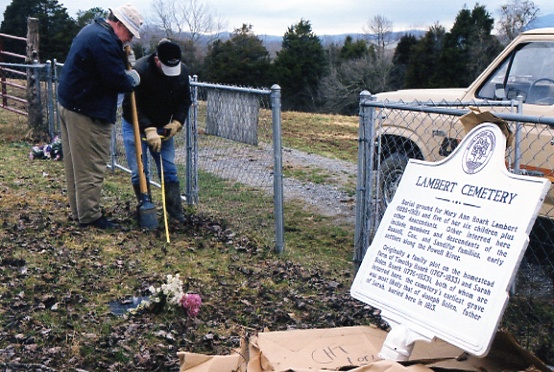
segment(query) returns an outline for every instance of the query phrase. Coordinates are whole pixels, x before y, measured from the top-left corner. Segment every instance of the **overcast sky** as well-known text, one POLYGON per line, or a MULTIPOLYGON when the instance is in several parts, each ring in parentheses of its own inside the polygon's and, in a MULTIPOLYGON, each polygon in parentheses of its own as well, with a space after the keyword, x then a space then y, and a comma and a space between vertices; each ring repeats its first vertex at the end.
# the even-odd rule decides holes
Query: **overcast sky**
MULTIPOLYGON (((457 14, 465 6, 472 10, 477 2, 461 0, 420 0, 416 1, 404 0, 240 0, 236 1, 222 0, 204 0, 205 4, 226 23, 226 30, 231 31, 242 26, 243 23, 252 25, 255 33, 259 35, 265 34, 282 36, 290 26, 297 24, 302 19, 310 21, 315 35, 331 35, 347 33, 363 33, 369 21, 376 15, 384 16, 392 22, 394 31, 403 31, 415 28, 426 30, 437 22, 449 30, 457 14)), ((78 10, 86 10, 96 6, 106 9, 123 4, 126 0, 58 0, 59 4, 66 7, 70 16, 75 17, 78 10)), ((500 6, 509 2, 509 0, 481 0, 479 4, 486 4, 486 8, 496 20, 498 19, 500 6)), ((128 0, 148 19, 152 17, 152 0, 128 0)), ((540 15, 554 12, 554 0, 534 0, 534 4, 540 9, 540 15)), ((0 0, 0 9, 2 14, 11 0, 0 0)))

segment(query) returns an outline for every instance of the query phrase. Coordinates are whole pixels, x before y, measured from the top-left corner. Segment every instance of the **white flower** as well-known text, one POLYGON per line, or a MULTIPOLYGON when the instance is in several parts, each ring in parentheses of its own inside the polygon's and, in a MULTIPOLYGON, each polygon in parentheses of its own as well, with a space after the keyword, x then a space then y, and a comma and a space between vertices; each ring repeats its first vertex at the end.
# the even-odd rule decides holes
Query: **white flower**
POLYGON ((147 289, 151 292, 150 300, 146 300, 139 304, 135 311, 144 307, 150 307, 154 304, 159 304, 163 299, 170 305, 179 307, 183 307, 189 316, 197 316, 199 308, 201 304, 201 300, 199 295, 191 295, 190 301, 186 301, 189 295, 183 292, 183 283, 180 278, 180 274, 170 275, 172 274, 166 276, 166 283, 164 283, 159 287, 151 286, 147 289))
POLYGON ((168 303, 172 305, 179 305, 180 300, 184 294, 182 290, 183 284, 178 273, 175 276, 167 275, 167 283, 161 285, 161 292, 165 295, 168 303))

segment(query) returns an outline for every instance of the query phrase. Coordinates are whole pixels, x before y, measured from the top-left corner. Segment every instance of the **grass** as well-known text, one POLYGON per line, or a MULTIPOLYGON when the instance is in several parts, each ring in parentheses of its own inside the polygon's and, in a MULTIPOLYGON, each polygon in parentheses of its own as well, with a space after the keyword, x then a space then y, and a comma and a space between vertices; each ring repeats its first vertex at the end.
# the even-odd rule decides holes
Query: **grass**
POLYGON ((313 153, 331 158, 348 161, 355 163, 357 160, 357 150, 358 129, 359 121, 358 117, 335 115, 311 114, 296 112, 282 112, 282 126, 283 146, 298 149, 309 153, 313 153))
MULTIPOLYGON (((233 184, 234 193, 202 196, 225 199, 227 207, 201 215, 192 208, 187 211, 187 226, 170 226, 171 243, 167 243, 163 230, 141 231, 136 224, 134 196, 127 173, 107 172, 102 200, 106 214, 119 220, 126 230, 109 232, 80 228, 70 219, 66 197, 63 164, 55 161, 28 159, 32 143, 25 142, 26 132, 10 119, 0 119, 0 129, 7 139, 0 145, 0 227, 0 350, 13 350, 12 354, 4 356, 1 363, 26 367, 37 364, 61 370, 178 370, 176 352, 180 350, 214 354, 226 354, 236 347, 241 336, 254 330, 300 328, 334 327, 344 325, 373 324, 380 321, 366 305, 352 299, 348 293, 352 277, 353 226, 338 226, 334 220, 306 212, 299 204, 286 204, 286 250, 278 256, 257 237, 260 224, 264 223, 271 211, 255 211, 255 205, 240 206, 256 215, 257 224, 235 227, 231 207, 238 196, 247 201, 252 190, 233 184), (177 309, 166 308, 157 314, 147 312, 127 317, 115 316, 110 309, 110 303, 135 296, 146 296, 150 285, 161 286, 167 274, 181 273, 187 291, 200 293, 204 301, 198 319, 187 318, 177 309)), ((218 183, 224 180, 203 177, 203 182, 218 183)), ((154 189, 154 200, 160 200, 159 189, 154 189)))
POLYGON ((308 181, 312 182, 316 184, 325 184, 329 180, 330 176, 326 171, 320 168, 301 167, 297 167, 285 166, 283 170, 283 176, 297 179, 303 181, 308 181))

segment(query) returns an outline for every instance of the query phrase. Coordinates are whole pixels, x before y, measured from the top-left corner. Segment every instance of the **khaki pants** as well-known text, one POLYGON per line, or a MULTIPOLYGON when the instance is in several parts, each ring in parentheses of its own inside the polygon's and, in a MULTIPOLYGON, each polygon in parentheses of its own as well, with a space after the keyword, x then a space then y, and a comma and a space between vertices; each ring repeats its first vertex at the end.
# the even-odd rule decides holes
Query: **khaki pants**
POLYGON ((58 104, 61 121, 61 134, 64 164, 67 187, 67 191, 72 217, 83 224, 95 221, 103 215, 100 204, 102 186, 109 156, 112 131, 112 124, 91 118, 69 110, 58 104))

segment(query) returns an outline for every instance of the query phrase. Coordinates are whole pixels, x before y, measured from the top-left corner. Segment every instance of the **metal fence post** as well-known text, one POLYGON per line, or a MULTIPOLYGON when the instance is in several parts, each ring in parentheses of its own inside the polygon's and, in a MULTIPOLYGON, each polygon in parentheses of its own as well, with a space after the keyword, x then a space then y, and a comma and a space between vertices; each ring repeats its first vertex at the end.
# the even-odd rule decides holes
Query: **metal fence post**
MULTIPOLYGON (((185 192, 186 201, 188 205, 192 205, 198 203, 198 144, 197 140, 198 126, 198 89, 196 85, 191 84, 191 89, 192 109, 189 113, 189 124, 186 128, 186 160, 185 175, 186 179, 185 192)), ((195 74, 191 80, 196 83, 199 78, 195 74)))
POLYGON ((53 70, 53 65, 51 61, 47 61, 45 65, 47 77, 47 104, 48 110, 47 117, 49 130, 49 134, 51 138, 55 135, 56 131, 54 124, 54 101, 53 80, 52 82, 53 77, 52 68, 53 70))
POLYGON ((276 84, 271 87, 271 103, 272 113, 273 135, 274 157, 274 170, 273 174, 274 188, 274 203, 275 225, 275 253, 282 253, 284 249, 284 218, 283 195, 282 153, 281 130, 281 89, 279 85, 276 84))
POLYGON ((59 132, 60 129, 60 121, 58 109, 57 102, 56 98, 54 96, 57 92, 57 83, 59 79, 58 72, 58 64, 56 59, 54 59, 53 62, 53 77, 52 75, 53 83, 53 99, 52 97, 54 104, 54 114, 55 126, 59 132))
MULTIPOLYGON (((514 163, 513 165, 514 173, 518 174, 522 174, 521 167, 521 156, 522 158, 521 149, 521 143, 523 124, 521 121, 517 121, 516 124, 515 134, 514 155, 514 163)), ((523 110, 523 97, 519 94, 516 99, 516 104, 517 114, 521 114, 523 110)))
POLYGON ((365 101, 372 100, 371 92, 367 91, 361 91, 360 96, 358 155, 357 181, 356 194, 355 232, 354 243, 354 255, 353 259, 356 271, 359 267, 369 243, 371 226, 371 216, 369 215, 371 195, 373 188, 372 176, 374 151, 374 108, 364 106, 365 101))

